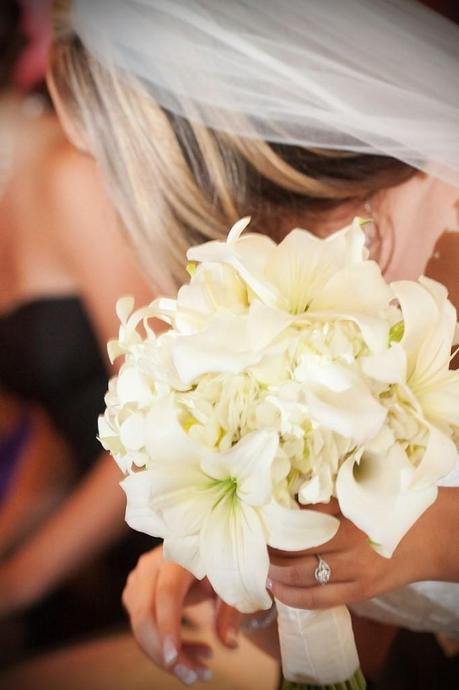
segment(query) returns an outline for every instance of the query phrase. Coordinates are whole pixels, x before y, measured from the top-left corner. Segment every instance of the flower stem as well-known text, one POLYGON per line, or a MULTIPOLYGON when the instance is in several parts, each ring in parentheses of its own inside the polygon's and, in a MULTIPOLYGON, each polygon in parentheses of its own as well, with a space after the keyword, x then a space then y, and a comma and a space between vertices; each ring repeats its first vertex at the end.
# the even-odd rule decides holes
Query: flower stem
POLYGON ((282 690, 366 690, 366 681, 359 667, 355 672, 351 678, 346 681, 332 684, 322 685, 313 685, 293 682, 283 679, 282 690))

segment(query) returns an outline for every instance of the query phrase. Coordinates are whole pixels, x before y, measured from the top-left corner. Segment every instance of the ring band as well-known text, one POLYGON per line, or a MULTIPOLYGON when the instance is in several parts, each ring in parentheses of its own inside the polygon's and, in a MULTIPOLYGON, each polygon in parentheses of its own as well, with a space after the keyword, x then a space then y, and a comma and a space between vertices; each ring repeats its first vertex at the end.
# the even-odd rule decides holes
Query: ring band
POLYGON ((327 562, 321 558, 320 554, 316 554, 316 558, 318 559, 318 565, 314 572, 314 576, 317 583, 321 585, 325 585, 329 582, 331 575, 331 569, 327 562))

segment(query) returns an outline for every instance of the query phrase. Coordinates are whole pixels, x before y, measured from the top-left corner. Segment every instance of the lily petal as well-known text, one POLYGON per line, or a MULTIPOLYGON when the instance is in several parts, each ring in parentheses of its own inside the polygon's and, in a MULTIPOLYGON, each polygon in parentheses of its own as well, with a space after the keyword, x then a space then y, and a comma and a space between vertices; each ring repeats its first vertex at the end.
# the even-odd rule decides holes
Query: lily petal
POLYGON ((398 445, 394 445, 386 456, 367 455, 362 457, 356 468, 357 454, 351 457, 343 463, 338 474, 336 485, 337 497, 343 514, 369 536, 376 551, 386 557, 390 557, 403 537, 421 515, 435 501, 437 494, 437 487, 432 485, 421 488, 414 487, 410 490, 403 490, 404 486, 410 485, 414 476, 414 470, 404 452, 398 445))
POLYGON ((199 246, 190 248, 187 253, 187 258, 192 261, 205 262, 216 262, 225 263, 231 266, 259 299, 267 304, 274 305, 278 304, 278 295, 276 291, 266 280, 263 274, 272 252, 276 246, 274 242, 266 236, 257 234, 248 234, 238 240, 225 243, 216 241, 212 241, 199 246))
POLYGON ((323 386, 316 386, 305 390, 305 396, 313 419, 317 422, 347 438, 352 438, 358 446, 378 433, 385 420, 387 413, 386 409, 378 403, 363 385, 357 385, 346 390, 335 391, 323 386))
POLYGON ((261 360, 262 353, 250 350, 248 344, 247 322, 245 318, 229 314, 223 314, 216 317, 211 321, 206 329, 194 335, 177 338, 171 347, 171 352, 173 361, 181 380, 186 384, 191 384, 205 373, 238 373, 247 367, 257 364, 261 360))
POLYGON ((366 246, 366 236, 363 230, 363 225, 366 223, 364 219, 356 217, 350 225, 334 233, 326 238, 325 241, 334 247, 332 248, 349 263, 360 263, 368 258, 369 252, 366 246))
POLYGON ((183 383, 190 384, 203 374, 212 372, 237 373, 248 367, 258 364, 264 354, 264 350, 291 322, 291 318, 279 311, 268 307, 256 300, 247 315, 239 315, 222 311, 210 320, 206 329, 196 334, 177 338, 171 345, 172 360, 183 383))
POLYGON ((142 471, 128 475, 120 484, 127 497, 127 502, 125 519, 128 525, 135 530, 160 538, 164 538, 167 534, 167 528, 159 513, 154 511, 151 506, 151 490, 153 482, 153 476, 147 471, 142 471))
POLYGON ((266 590, 265 585, 269 567, 269 561, 266 544, 266 537, 260 517, 255 509, 240 502, 235 503, 229 498, 224 498, 215 507, 209 515, 202 529, 200 547, 207 575, 215 591, 225 602, 244 613, 271 608, 272 601, 266 590))
POLYGON ((275 258, 267 268, 267 276, 270 281, 277 289, 282 297, 281 307, 292 314, 303 314, 308 310, 315 296, 320 293, 332 275, 339 269, 338 258, 325 242, 303 230, 293 230, 284 238, 275 251, 275 258))
POLYGON ((366 376, 380 382, 391 384, 398 383, 402 384, 406 381, 407 367, 406 354, 404 348, 398 343, 393 343, 391 347, 381 352, 361 358, 360 361, 361 367, 366 376))
POLYGON ((423 488, 436 484, 452 470, 458 458, 458 453, 455 445, 451 439, 435 427, 428 424, 429 432, 429 437, 425 451, 421 461, 415 470, 414 481, 416 488, 423 488))
POLYGON ((268 543, 271 547, 289 551, 297 551, 316 547, 327 542, 334 537, 339 527, 339 520, 332 516, 312 510, 304 509, 297 510, 283 507, 273 500, 269 505, 263 507, 261 512, 268 534, 268 543))
POLYGON ((272 466, 278 445, 278 437, 277 433, 266 431, 256 431, 248 434, 229 450, 225 452, 209 456, 202 461, 201 466, 207 474, 219 480, 224 480, 229 477, 234 478, 237 482, 237 496, 241 501, 254 506, 266 504, 270 499, 273 491, 272 466))
POLYGON ((117 300, 115 308, 116 314, 121 323, 126 323, 128 319, 134 308, 135 302, 133 295, 126 295, 117 300))
POLYGON ((198 532, 212 507, 219 500, 219 495, 216 491, 212 491, 212 481, 196 466, 189 463, 179 463, 175 465, 168 463, 167 467, 154 467, 149 471, 151 476, 151 486, 149 496, 149 504, 152 510, 160 513, 170 535, 183 536, 193 534, 198 532))
POLYGON ((383 278, 379 267, 374 261, 368 261, 364 263, 345 267, 333 274, 321 291, 314 295, 311 306, 314 311, 332 311, 336 312, 366 314, 372 316, 376 316, 388 307, 394 296, 392 291, 383 278))
POLYGON ((418 283, 411 281, 398 281, 390 284, 400 304, 403 316, 404 326, 404 331, 401 343, 407 353, 408 359, 408 376, 412 373, 416 365, 417 355, 426 336, 431 331, 433 324, 437 323, 439 314, 437 305, 431 294, 418 283))
POLYGON ((165 559, 178 564, 193 574, 196 579, 200 580, 204 578, 206 574, 205 570, 205 566, 200 554, 200 540, 198 535, 164 539, 163 554, 165 559))
POLYGON ((439 376, 435 381, 435 385, 417 393, 423 410, 426 416, 439 426, 443 426, 445 423, 455 426, 459 426, 459 371, 453 371, 449 370, 444 372, 442 377, 439 376))
POLYGON ((146 418, 145 445, 148 453, 155 465, 166 467, 170 464, 183 464, 189 462, 197 463, 201 456, 202 450, 197 443, 190 438, 179 424, 173 402, 171 397, 166 396, 155 401, 146 418))

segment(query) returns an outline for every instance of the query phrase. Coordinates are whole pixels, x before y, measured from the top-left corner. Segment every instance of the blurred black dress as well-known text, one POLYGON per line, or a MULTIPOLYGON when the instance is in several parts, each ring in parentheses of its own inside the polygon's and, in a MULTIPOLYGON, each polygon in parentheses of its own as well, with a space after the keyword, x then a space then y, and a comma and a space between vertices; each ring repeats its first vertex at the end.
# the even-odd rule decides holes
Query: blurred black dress
MULTIPOLYGON (((68 445, 79 477, 83 477, 103 450, 97 439, 97 418, 104 408, 104 397, 107 387, 108 375, 100 353, 100 347, 80 300, 76 297, 59 297, 35 299, 20 306, 0 319, 0 387, 24 401, 39 404, 46 412, 57 430, 68 445)), ((120 597, 125 578, 141 553, 154 546, 152 539, 138 533, 132 533, 89 569, 84 577, 76 578, 33 608, 28 614, 29 648, 35 650, 71 639, 123 620, 120 597)))
POLYGON ((100 354, 100 348, 80 301, 74 297, 39 298, 24 304, 0 319, 0 386, 22 400, 39 404, 46 412, 57 430, 65 440, 77 464, 79 473, 84 473, 102 450, 97 440, 97 418, 103 408, 108 375, 100 354))

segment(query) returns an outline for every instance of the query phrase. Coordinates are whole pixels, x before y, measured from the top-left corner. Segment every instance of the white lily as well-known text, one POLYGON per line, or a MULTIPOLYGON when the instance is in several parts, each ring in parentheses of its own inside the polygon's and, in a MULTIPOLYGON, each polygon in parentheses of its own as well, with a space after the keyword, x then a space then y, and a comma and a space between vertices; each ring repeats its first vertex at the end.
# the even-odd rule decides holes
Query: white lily
POLYGON ((449 369, 452 348, 455 341, 456 331, 456 311, 447 298, 447 291, 441 284, 422 276, 418 282, 404 281, 393 283, 392 288, 400 304, 403 320, 400 330, 400 343, 394 342, 391 347, 383 353, 370 356, 361 360, 362 369, 369 377, 382 382, 399 384, 405 397, 419 415, 423 415, 445 432, 449 433, 447 425, 459 426, 459 372, 449 369))
POLYGON ((247 288, 235 270, 226 264, 208 262, 197 266, 194 270, 189 284, 181 287, 177 296, 177 314, 175 328, 180 332, 195 332, 201 328, 212 314, 221 308, 237 313, 244 313, 249 307, 247 288))
POLYGON ((288 314, 284 314, 255 300, 251 305, 247 314, 240 315, 221 309, 209 319, 205 328, 196 334, 179 336, 171 346, 171 356, 181 380, 184 384, 190 384, 204 374, 212 372, 238 373, 246 368, 258 365, 266 353, 266 349, 278 335, 288 327, 292 320, 288 314))
POLYGON ((178 423, 171 398, 159 402, 154 411, 155 425, 149 427, 148 449, 152 461, 149 470, 130 475, 121 483, 127 496, 126 520, 131 527, 163 536, 165 555, 189 570, 198 578, 207 575, 215 591, 227 602, 243 612, 250 612, 271 607, 271 599, 265 588, 269 564, 267 545, 288 550, 298 550, 315 547, 333 537, 339 524, 335 518, 314 511, 284 508, 273 499, 273 465, 278 445, 277 434, 267 431, 251 432, 227 452, 214 453, 192 441, 178 423))
POLYGON ((154 332, 149 325, 149 319, 158 317, 158 311, 155 307, 154 302, 140 309, 133 311, 135 302, 131 295, 127 295, 122 297, 117 301, 115 309, 120 322, 118 337, 117 339, 111 339, 107 344, 107 349, 109 358, 112 363, 116 360, 118 356, 129 353, 132 355, 136 350, 136 346, 142 346, 143 339, 137 330, 138 323, 143 322, 145 330, 149 337, 153 339, 156 337, 154 332))
POLYGON ((420 463, 415 467, 400 444, 394 443, 388 452, 383 454, 365 453, 361 448, 344 462, 339 471, 336 482, 336 492, 342 513, 368 535, 376 551, 386 557, 390 557, 400 541, 420 516, 435 500, 438 492, 437 482, 454 464, 457 457, 457 453, 454 443, 434 427, 430 426, 429 438, 420 463))
POLYGON ((359 325, 370 349, 378 351, 386 347, 388 327, 384 316, 393 295, 382 277, 379 267, 373 262, 367 260, 367 251, 364 246, 365 239, 360 220, 356 219, 350 227, 338 232, 323 240, 304 230, 297 229, 290 232, 279 245, 261 235, 241 235, 247 224, 247 218, 233 226, 226 242, 211 242, 190 249, 187 255, 190 260, 204 262, 221 262, 229 265, 237 272, 253 294, 264 303, 292 315, 297 319, 328 319, 332 317, 353 320, 359 325))
POLYGON ((371 393, 362 377, 351 367, 316 356, 306 354, 294 372, 295 380, 301 384, 299 401, 304 400, 308 406, 311 418, 318 424, 360 444, 374 437, 379 431, 385 420, 387 411, 371 393))
POLYGON ((441 428, 445 428, 445 423, 459 426, 459 372, 448 369, 456 331, 456 311, 447 298, 447 290, 440 284, 423 276, 418 283, 411 283, 407 281, 395 283, 393 288, 401 307, 404 323, 404 332, 400 343, 407 355, 407 384, 416 397, 425 416, 441 428))

